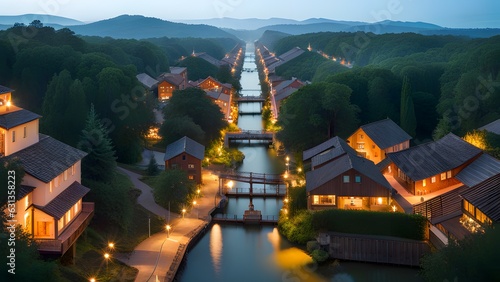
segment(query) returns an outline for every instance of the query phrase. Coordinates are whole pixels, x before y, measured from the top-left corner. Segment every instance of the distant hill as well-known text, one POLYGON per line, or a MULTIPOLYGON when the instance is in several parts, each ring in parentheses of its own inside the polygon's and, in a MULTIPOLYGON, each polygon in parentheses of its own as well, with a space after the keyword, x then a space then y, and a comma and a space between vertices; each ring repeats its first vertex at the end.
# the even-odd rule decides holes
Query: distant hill
POLYGON ((26 26, 34 20, 39 20, 45 25, 53 26, 54 25, 66 26, 71 25, 80 25, 85 23, 83 22, 68 18, 57 16, 38 14, 23 14, 25 15, 9 16, 0 16, 0 25, 6 25, 12 27, 16 23, 24 23, 26 26))
POLYGON ((146 17, 137 15, 123 15, 114 18, 83 25, 70 26, 68 27, 77 34, 91 36, 107 36, 115 38, 143 39, 147 38, 166 37, 184 38, 188 37, 211 38, 224 38, 228 37, 233 38, 234 36, 218 28, 207 25, 191 25, 171 22, 155 18, 146 17))

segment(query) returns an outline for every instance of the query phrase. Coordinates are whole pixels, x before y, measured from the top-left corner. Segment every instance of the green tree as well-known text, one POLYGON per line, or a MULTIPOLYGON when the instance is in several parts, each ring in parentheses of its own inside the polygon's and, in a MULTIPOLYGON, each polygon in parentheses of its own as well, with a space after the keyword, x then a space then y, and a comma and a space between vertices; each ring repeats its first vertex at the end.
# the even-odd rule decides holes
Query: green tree
POLYGON ((155 176, 155 175, 159 174, 160 170, 158 167, 158 164, 154 156, 154 154, 152 154, 149 161, 148 166, 146 170, 147 175, 151 176, 155 176))
POLYGON ((82 160, 82 177, 90 180, 108 182, 112 180, 114 176, 116 168, 116 158, 111 139, 110 139, 106 130, 99 119, 92 105, 88 114, 85 127, 82 133, 81 139, 77 147, 89 154, 82 160))
MULTIPOLYGON (((199 126, 203 130, 205 137, 203 144, 207 146, 207 145, 221 137, 221 130, 227 126, 227 122, 223 119, 224 117, 219 108, 206 94, 205 91, 198 88, 189 88, 187 89, 174 91, 173 95, 164 110, 165 122, 169 123, 169 120, 181 117, 189 117, 193 123, 199 126)), ((195 129, 190 125, 191 131, 195 129)))
POLYGON ((425 280, 430 281, 500 281, 500 270, 497 263, 500 259, 500 254, 498 251, 500 248, 500 229, 498 225, 492 228, 488 228, 485 233, 475 233, 457 242, 450 240, 447 246, 422 258, 421 263, 421 275, 425 280))
POLYGON ((163 143, 168 144, 172 143, 185 136, 186 136, 202 144, 205 140, 205 133, 200 126, 194 123, 190 117, 186 116, 180 117, 173 117, 168 119, 164 121, 159 130, 159 135, 162 137, 163 143))
POLYGON ((333 136, 347 137, 358 125, 356 116, 358 111, 358 107, 350 103, 350 96, 351 92, 350 88, 344 85, 336 83, 316 83, 301 88, 285 100, 281 107, 278 124, 283 129, 277 133, 277 137, 284 143, 286 147, 294 151, 301 151, 316 145, 333 136))
POLYGON ((162 171, 158 176, 153 184, 155 201, 160 205, 166 208, 170 207, 171 211, 180 213, 184 207, 189 205, 191 198, 194 194, 196 189, 196 183, 193 181, 188 179, 188 176, 186 172, 182 170, 173 170, 162 171))
POLYGON ((411 85, 407 76, 405 76, 403 80, 403 84, 401 94, 401 119, 400 117, 401 123, 401 128, 407 132, 411 136, 415 136, 416 132, 416 126, 417 126, 415 113, 413 100, 412 95, 412 90, 411 85))
POLYGON ((41 122, 41 130, 45 133, 65 143, 75 146, 78 142, 80 133, 83 128, 86 116, 86 99, 81 82, 78 80, 72 80, 70 73, 64 69, 59 75, 55 75, 49 85, 45 97, 42 109, 44 117, 41 122))

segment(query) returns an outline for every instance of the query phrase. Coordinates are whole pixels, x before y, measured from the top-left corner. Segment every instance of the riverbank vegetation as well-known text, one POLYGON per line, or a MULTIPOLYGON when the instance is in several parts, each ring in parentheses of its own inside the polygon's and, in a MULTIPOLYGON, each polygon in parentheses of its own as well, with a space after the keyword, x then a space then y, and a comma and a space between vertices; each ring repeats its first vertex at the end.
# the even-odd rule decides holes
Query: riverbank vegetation
POLYGON ((401 107, 413 104, 414 113, 409 109, 403 115, 406 120, 416 120, 416 125, 410 125, 416 143, 433 138, 438 139, 451 131, 461 136, 490 122, 500 118, 500 66, 500 35, 484 39, 449 36, 428 36, 410 33, 398 34, 347 33, 321 32, 294 36, 266 38, 266 33, 260 40, 268 43, 274 53, 281 54, 297 46, 305 50, 311 45, 312 50, 281 66, 276 69, 277 75, 305 80, 312 79, 313 84, 321 82, 336 82, 347 86, 351 89, 350 102, 361 110, 356 114, 360 124, 365 124, 388 117, 399 124, 401 107), (337 64, 337 68, 322 67, 321 58, 333 64, 337 64), (338 63, 341 59, 353 63, 351 70, 338 63), (319 64, 316 68, 300 67, 307 63, 319 64), (405 94, 405 103, 401 103, 401 93, 405 94), (406 76, 406 82, 403 90, 403 81, 406 76), (315 73, 310 73, 313 68, 315 73))
POLYGON ((500 269, 497 264, 500 259, 500 255, 498 251, 500 248, 500 227, 498 224, 490 228, 487 228, 484 233, 479 232, 471 235, 457 242, 453 240, 449 240, 449 244, 445 247, 424 257, 421 262, 421 276, 427 281, 500 281, 500 269))

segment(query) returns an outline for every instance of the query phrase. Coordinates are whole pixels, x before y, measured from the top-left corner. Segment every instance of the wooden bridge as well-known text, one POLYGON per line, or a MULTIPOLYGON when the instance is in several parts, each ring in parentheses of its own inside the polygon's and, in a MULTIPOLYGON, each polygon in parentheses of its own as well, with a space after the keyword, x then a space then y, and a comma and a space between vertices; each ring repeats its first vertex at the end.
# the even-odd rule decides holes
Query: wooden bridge
MULTIPOLYGON (((247 222, 244 216, 239 215, 219 214, 215 214, 212 218, 213 223, 214 222, 223 223, 245 223, 247 222)), ((262 215, 259 221, 260 224, 270 224, 274 225, 277 224, 279 216, 275 215, 262 215)))
POLYGON ((230 142, 236 140, 248 140, 250 143, 250 140, 258 140, 267 141, 271 144, 274 140, 274 133, 272 132, 263 131, 255 130, 249 130, 245 131, 233 132, 228 132, 225 134, 224 141, 224 147, 228 147, 230 142))
MULTIPOLYGON (((238 104, 239 103, 248 102, 265 102, 265 99, 261 96, 242 96, 237 99, 238 104)), ((256 90, 250 89, 252 90, 245 90, 248 91, 259 91, 261 90, 255 89, 256 90)))
MULTIPOLYGON (((261 197, 272 197, 281 198, 285 196, 286 196, 286 187, 270 188, 266 188, 264 185, 264 188, 252 188, 252 196, 261 197)), ((233 188, 225 187, 222 189, 222 193, 226 195, 227 197, 231 197, 250 196, 250 188, 233 188)))

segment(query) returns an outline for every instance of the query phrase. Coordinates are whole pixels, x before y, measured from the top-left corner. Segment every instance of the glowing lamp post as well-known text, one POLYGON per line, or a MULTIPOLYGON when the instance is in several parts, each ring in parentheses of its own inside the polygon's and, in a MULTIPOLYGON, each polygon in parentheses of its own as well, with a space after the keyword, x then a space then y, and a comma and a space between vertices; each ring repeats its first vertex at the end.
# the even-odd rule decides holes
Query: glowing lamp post
POLYGON ((196 207, 197 202, 195 201, 193 201, 193 207, 195 207, 197 211, 197 218, 199 218, 199 211, 196 207))
POLYGON ((166 225, 167 234, 167 238, 169 238, 169 234, 171 229, 171 226, 170 225, 166 225))
POLYGON ((182 210, 182 216, 184 219, 185 212, 186 214, 186 210, 184 207, 182 210))

